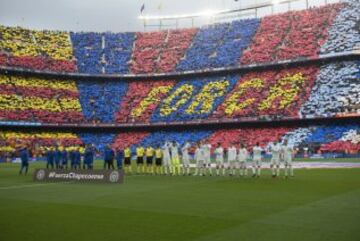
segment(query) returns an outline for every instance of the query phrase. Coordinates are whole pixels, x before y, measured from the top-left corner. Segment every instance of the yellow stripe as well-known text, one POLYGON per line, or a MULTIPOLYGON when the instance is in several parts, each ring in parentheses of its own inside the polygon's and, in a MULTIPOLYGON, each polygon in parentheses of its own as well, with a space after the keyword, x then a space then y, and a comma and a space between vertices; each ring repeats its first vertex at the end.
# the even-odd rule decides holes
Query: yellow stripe
POLYGON ((58 100, 54 99, 50 99, 35 97, 25 97, 14 95, 0 95, 0 110, 25 110, 29 109, 36 110, 44 110, 52 112, 72 111, 76 111, 81 112, 81 107, 80 103, 78 99, 72 99, 62 98, 58 100))
POLYGON ((11 76, 11 80, 8 76, 2 75, 0 75, 0 84, 9 84, 17 86, 32 87, 40 87, 58 89, 62 89, 66 90, 77 91, 77 89, 75 81, 71 80, 66 80, 55 79, 51 80, 35 78, 26 78, 14 76, 11 76))
POLYGON ((73 57, 73 53, 70 41, 70 37, 69 33, 65 32, 47 31, 38 31, 25 29, 18 27, 10 27, 0 26, 0 33, 2 37, 0 44, 0 50, 4 51, 9 52, 14 56, 22 57, 23 56, 40 56, 45 55, 57 60, 71 60, 73 57))
MULTIPOLYGON (((12 152, 16 150, 14 147, 10 146, 0 146, 0 151, 8 152, 12 152)), ((71 151, 76 149, 79 148, 79 150, 82 154, 84 152, 84 148, 80 148, 77 146, 69 146, 65 148, 67 151, 71 151)), ((47 150, 50 148, 48 147, 53 147, 55 146, 40 146, 39 149, 43 151, 47 150)))
POLYGON ((74 134, 69 132, 61 133, 41 132, 31 132, 27 133, 10 131, 5 131, 0 134, 0 140, 1 138, 6 139, 11 139, 16 138, 20 139, 29 138, 38 138, 49 139, 53 138, 68 139, 79 139, 77 135, 74 134))

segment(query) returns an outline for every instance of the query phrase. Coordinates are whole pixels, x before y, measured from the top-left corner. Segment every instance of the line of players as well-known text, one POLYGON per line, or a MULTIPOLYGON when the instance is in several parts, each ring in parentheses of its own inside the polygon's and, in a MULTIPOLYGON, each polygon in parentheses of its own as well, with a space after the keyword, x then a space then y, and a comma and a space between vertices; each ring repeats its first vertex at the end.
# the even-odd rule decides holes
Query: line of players
MULTIPOLYGON (((149 146, 146 149, 141 146, 136 147, 136 168, 135 173, 140 173, 174 175, 191 175, 190 168, 191 157, 190 153, 191 145, 188 141, 184 146, 180 147, 177 142, 170 142, 166 141, 162 147, 157 146, 156 150, 149 146)), ((249 152, 247 147, 242 143, 238 151, 234 144, 225 150, 219 142, 213 151, 216 164, 216 175, 226 175, 228 169, 230 175, 237 175, 237 171, 241 177, 247 174, 249 167, 252 171, 253 177, 260 177, 263 159, 262 155, 265 150, 257 144, 249 152), (250 165, 247 164, 252 161, 250 165)), ((81 152, 78 147, 68 153, 65 149, 61 150, 59 147, 51 148, 45 153, 47 162, 46 168, 68 169, 68 161, 70 158, 70 169, 93 169, 94 158, 97 151, 94 146, 90 144, 81 152)), ((285 177, 294 176, 293 172, 292 163, 294 151, 292 146, 288 145, 287 140, 282 144, 275 142, 270 146, 269 150, 272 156, 270 166, 272 170, 272 177, 280 176, 280 163, 284 162, 285 177)), ((125 148, 123 151, 119 150, 115 152, 110 145, 106 145, 104 152, 104 164, 103 168, 114 169, 114 158, 116 161, 118 170, 124 168, 127 173, 133 173, 131 162, 133 156, 130 148, 125 148)), ((195 145, 195 149, 193 159, 196 163, 195 171, 194 175, 214 175, 211 165, 211 145, 204 142, 200 142, 195 145)), ((28 160, 28 152, 26 148, 21 148, 20 153, 21 159, 28 160)), ((20 172, 21 174, 23 168, 28 169, 28 164, 23 164, 20 172)))
MULTIPOLYGON (((216 174, 211 165, 212 148, 210 144, 204 142, 196 143, 193 159, 196 163, 195 171, 194 175, 226 175, 228 169, 230 175, 236 175, 247 176, 249 167, 252 171, 252 177, 260 177, 263 159, 263 154, 265 150, 258 143, 249 151, 245 145, 241 143, 239 151, 233 144, 225 150, 219 142, 213 151, 215 157, 216 169, 216 174)), ((191 159, 190 150, 192 146, 188 141, 184 146, 180 147, 177 142, 166 142, 162 147, 158 146, 155 150, 151 147, 144 148, 139 145, 136 149, 136 173, 183 175, 191 175, 190 166, 191 159), (155 155, 155 167, 154 164, 154 153, 155 155)), ((272 155, 270 166, 272 170, 272 177, 280 176, 280 163, 284 162, 284 171, 285 177, 294 176, 292 164, 294 153, 293 147, 288 144, 286 139, 283 144, 275 142, 268 148, 272 155)), ((124 153, 124 166, 127 173, 132 173, 131 159, 132 155, 130 148, 125 148, 124 153)))

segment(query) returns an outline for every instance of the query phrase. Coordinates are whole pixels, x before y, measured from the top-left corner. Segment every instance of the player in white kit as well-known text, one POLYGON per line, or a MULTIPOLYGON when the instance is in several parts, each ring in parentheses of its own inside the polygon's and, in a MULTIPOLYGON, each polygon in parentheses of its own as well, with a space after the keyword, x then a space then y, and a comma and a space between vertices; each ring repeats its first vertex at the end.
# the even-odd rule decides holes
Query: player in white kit
POLYGON ((228 161, 228 167, 230 171, 230 175, 234 175, 236 166, 237 152, 237 150, 233 143, 228 149, 227 157, 228 161))
POLYGON ((288 176, 288 172, 290 172, 290 176, 293 177, 294 175, 292 163, 293 158, 294 154, 294 150, 293 146, 289 145, 287 140, 284 140, 284 143, 282 147, 282 153, 284 162, 285 174, 285 178, 289 177, 288 176))
POLYGON ((196 176, 199 175, 203 175, 204 161, 203 149, 202 149, 200 144, 197 144, 194 156, 194 158, 196 162, 196 170, 194 175, 196 176))
POLYGON ((172 145, 170 145, 171 160, 172 168, 172 174, 175 175, 179 175, 180 173, 180 165, 179 150, 179 145, 175 140, 174 142, 173 140, 172 145))
POLYGON ((244 144, 241 144, 240 147, 238 155, 240 177, 241 176, 247 175, 247 169, 246 162, 248 158, 248 153, 247 149, 246 149, 244 144))
POLYGON ((190 160, 189 149, 191 146, 192 145, 188 142, 186 142, 182 148, 181 150, 182 152, 182 171, 183 175, 190 175, 190 160))
POLYGON ((203 151, 204 158, 205 174, 205 176, 207 171, 210 175, 210 176, 212 175, 211 160, 211 145, 207 143, 204 143, 201 147, 203 151))
POLYGON ((162 147, 163 161, 164 171, 165 175, 169 175, 167 174, 171 173, 171 164, 170 147, 170 143, 166 141, 164 145, 162 147))
POLYGON ((214 151, 216 163, 216 173, 218 177, 220 174, 220 169, 222 169, 222 175, 225 175, 224 158, 224 149, 222 147, 220 143, 218 143, 217 147, 214 151))
POLYGON ((253 153, 253 168, 254 166, 253 173, 253 177, 258 176, 256 177, 260 177, 261 171, 262 157, 263 147, 262 149, 259 145, 259 141, 258 143, 257 141, 256 146, 254 146, 252 151, 253 153))
POLYGON ((274 177, 274 178, 280 175, 280 154, 282 150, 281 144, 276 141, 270 146, 271 156, 272 154, 271 160, 270 167, 272 170, 272 177, 274 177))

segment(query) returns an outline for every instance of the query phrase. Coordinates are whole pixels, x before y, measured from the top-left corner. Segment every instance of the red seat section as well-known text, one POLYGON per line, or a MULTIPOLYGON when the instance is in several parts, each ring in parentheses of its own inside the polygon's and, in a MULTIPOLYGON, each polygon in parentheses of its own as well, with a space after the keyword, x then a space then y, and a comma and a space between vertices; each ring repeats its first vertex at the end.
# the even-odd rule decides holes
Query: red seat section
POLYGON ((292 59, 300 57, 314 57, 319 54, 321 45, 324 43, 328 35, 328 29, 334 20, 335 17, 341 8, 341 4, 331 4, 323 7, 300 11, 289 12, 271 16, 264 17, 256 34, 251 45, 244 53, 241 59, 242 64, 260 63, 288 59, 292 59))
POLYGON ((254 147, 258 141, 262 147, 266 146, 269 142, 278 141, 288 132, 292 130, 291 128, 283 127, 270 128, 266 128, 252 128, 234 129, 226 130, 226 129, 215 131, 206 141, 215 146, 219 143, 226 148, 230 146, 233 142, 238 148, 241 142, 245 143, 249 147, 254 147))
POLYGON ((349 154, 356 153, 358 153, 360 150, 360 143, 353 143, 349 141, 334 141, 336 142, 327 143, 322 145, 320 149, 321 151, 326 152, 345 152, 349 154))
POLYGON ((169 72, 174 71, 175 67, 178 62, 184 55, 186 50, 190 45, 191 41, 197 30, 195 29, 186 29, 182 30, 174 30, 154 32, 144 33, 137 32, 132 58, 130 65, 130 69, 132 73, 140 74, 141 73, 150 73, 169 72))
POLYGON ((116 122, 120 123, 127 122, 149 122, 152 114, 163 98, 167 96, 168 93, 171 89, 174 86, 175 82, 170 80, 162 81, 137 81, 129 83, 128 89, 126 94, 122 100, 120 110, 116 115, 116 122))
POLYGON ((122 150, 127 147, 129 147, 133 145, 135 145, 142 141, 146 136, 150 135, 150 132, 127 132, 125 133, 121 133, 116 136, 114 141, 112 145, 113 148, 122 150))
POLYGON ((268 116, 291 117, 298 117, 301 105, 308 99, 315 82, 317 74, 320 69, 316 66, 308 66, 306 67, 298 67, 276 70, 271 70, 256 72, 250 72, 242 76, 235 87, 227 96, 224 102, 214 114, 212 118, 254 117, 268 116))

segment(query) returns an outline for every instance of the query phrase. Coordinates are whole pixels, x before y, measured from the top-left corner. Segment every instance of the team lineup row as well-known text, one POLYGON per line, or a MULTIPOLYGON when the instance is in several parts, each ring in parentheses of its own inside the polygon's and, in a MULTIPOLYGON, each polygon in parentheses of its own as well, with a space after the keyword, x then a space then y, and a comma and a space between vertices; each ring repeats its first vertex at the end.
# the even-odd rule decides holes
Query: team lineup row
MULTIPOLYGON (((233 143, 229 148, 225 148, 219 143, 213 148, 210 144, 203 141, 195 144, 188 142, 181 146, 175 141, 171 142, 167 141, 161 146, 159 145, 154 148, 150 146, 144 147, 138 146, 133 154, 129 146, 121 150, 114 151, 108 144, 103 153, 104 169, 115 169, 114 160, 116 160, 118 169, 124 169, 127 174, 142 174, 191 175, 191 160, 195 161, 195 171, 194 175, 213 175, 212 157, 214 157, 215 163, 216 175, 226 175, 228 170, 228 175, 237 175, 237 170, 240 176, 246 176, 248 168, 251 168, 253 177, 260 177, 263 158, 263 154, 266 150, 257 143, 252 147, 247 147, 243 142, 238 150, 233 143), (134 171, 131 163, 132 159, 136 159, 136 167, 134 171)), ((82 154, 78 147, 70 151, 57 147, 48 149, 45 154, 47 163, 45 168, 67 169, 69 159, 71 169, 93 169, 95 156, 97 150, 92 144, 88 144, 82 154)), ((292 166, 292 162, 294 155, 294 149, 285 139, 283 143, 275 142, 270 145, 267 151, 271 153, 271 167, 273 177, 280 176, 280 162, 284 163, 285 177, 294 175, 292 166)), ((20 174, 21 174, 24 168, 27 174, 29 163, 29 152, 26 146, 19 149, 19 153, 22 164, 20 174)))

